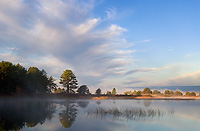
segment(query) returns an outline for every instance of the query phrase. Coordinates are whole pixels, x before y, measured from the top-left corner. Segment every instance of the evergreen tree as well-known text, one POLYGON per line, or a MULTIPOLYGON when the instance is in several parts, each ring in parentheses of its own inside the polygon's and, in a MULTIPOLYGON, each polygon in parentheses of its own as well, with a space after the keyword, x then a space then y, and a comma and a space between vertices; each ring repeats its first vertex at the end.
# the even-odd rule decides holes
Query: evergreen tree
POLYGON ((101 89, 99 87, 96 91, 96 95, 101 95, 101 89))
POLYGON ((117 93, 115 88, 113 88, 112 93, 112 95, 116 95, 117 93))
POLYGON ((67 94, 71 93, 75 93, 74 89, 77 89, 78 82, 75 75, 74 74, 71 70, 65 70, 61 76, 60 82, 66 89, 67 87, 66 92, 67 94))
POLYGON ((85 85, 81 85, 80 88, 78 88, 77 92, 80 94, 85 95, 86 94, 90 94, 90 92, 87 86, 85 85))

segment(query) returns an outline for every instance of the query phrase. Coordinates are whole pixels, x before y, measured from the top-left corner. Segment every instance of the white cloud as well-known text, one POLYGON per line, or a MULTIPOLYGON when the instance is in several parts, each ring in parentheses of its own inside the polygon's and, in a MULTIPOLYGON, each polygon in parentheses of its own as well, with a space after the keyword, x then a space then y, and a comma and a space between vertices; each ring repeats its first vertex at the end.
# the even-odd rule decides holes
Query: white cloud
POLYGON ((107 16, 105 20, 113 19, 116 15, 117 13, 115 8, 108 8, 108 10, 106 12, 107 16))
POLYGON ((156 68, 142 68, 131 70, 130 70, 124 74, 129 75, 136 73, 141 73, 148 72, 146 73, 150 72, 162 70, 168 69, 171 67, 168 66, 164 66, 166 67, 156 68))
POLYGON ((75 28, 74 32, 79 34, 82 35, 80 34, 85 34, 92 30, 94 27, 95 29, 95 27, 98 23, 100 19, 101 18, 97 19, 95 18, 93 19, 89 19, 86 23, 78 25, 79 26, 74 26, 74 30, 75 28))
POLYGON ((119 35, 124 32, 127 31, 127 30, 119 26, 115 25, 112 25, 108 28, 110 29, 106 31, 106 34, 109 36, 115 36, 119 35))

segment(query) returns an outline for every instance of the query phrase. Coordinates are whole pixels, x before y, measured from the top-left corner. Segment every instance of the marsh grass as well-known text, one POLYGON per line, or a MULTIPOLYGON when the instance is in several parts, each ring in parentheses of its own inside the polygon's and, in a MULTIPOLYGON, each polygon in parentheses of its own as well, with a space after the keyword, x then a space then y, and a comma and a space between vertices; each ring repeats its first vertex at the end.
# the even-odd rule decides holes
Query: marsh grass
POLYGON ((159 109, 155 109, 131 108, 105 108, 99 107, 97 108, 91 108, 87 110, 87 113, 88 117, 99 118, 103 118, 107 117, 117 119, 121 119, 134 120, 138 119, 153 118, 155 117, 160 118, 164 116, 166 114, 174 114, 174 111, 169 110, 165 112, 159 109))

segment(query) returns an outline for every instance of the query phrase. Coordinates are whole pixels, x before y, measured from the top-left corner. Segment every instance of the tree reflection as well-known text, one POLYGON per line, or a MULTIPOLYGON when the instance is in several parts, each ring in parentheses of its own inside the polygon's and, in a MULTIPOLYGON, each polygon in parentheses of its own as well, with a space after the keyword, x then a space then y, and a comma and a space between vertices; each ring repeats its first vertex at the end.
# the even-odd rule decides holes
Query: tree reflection
POLYGON ((66 128, 70 128, 74 122, 77 116, 77 111, 78 113, 77 107, 75 103, 67 103, 63 104, 65 106, 65 108, 60 114, 59 112, 60 121, 63 127, 66 128))
POLYGON ((101 104, 101 101, 97 101, 96 104, 99 105, 101 104))
POLYGON ((4 100, 6 101, 0 101, 0 130, 2 131, 19 130, 25 127, 25 126, 30 127, 34 127, 38 124, 43 124, 47 118, 49 120, 51 119, 53 114, 55 111, 55 107, 51 102, 45 101, 28 101, 22 100, 24 101, 18 100, 13 101, 9 100, 4 100))
POLYGON ((144 100, 144 105, 145 107, 149 107, 151 104, 151 100, 144 100))
POLYGON ((58 103, 60 107, 61 105, 65 107, 64 108, 59 115, 60 123, 61 123, 63 127, 67 128, 71 127, 73 123, 74 123, 77 116, 78 111, 77 107, 85 108, 89 105, 89 101, 80 101, 76 103, 77 102, 63 102, 65 103, 56 102, 41 100, 23 100, 17 99, 19 100, 0 100, 0 131, 17 131, 22 129, 25 127, 31 128, 35 127, 39 124, 43 124, 46 120, 51 120, 53 117, 54 112, 56 111, 56 107, 57 103, 58 103))
POLYGON ((77 103, 79 107, 84 108, 85 108, 89 105, 89 101, 78 101, 77 103))

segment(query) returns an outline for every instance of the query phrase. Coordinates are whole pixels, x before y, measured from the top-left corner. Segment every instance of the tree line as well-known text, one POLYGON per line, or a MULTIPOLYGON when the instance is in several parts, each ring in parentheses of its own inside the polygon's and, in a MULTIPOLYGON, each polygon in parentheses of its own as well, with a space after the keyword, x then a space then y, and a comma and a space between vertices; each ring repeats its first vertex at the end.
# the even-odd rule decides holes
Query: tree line
MULTIPOLYGON (((162 92, 158 90, 154 90, 152 91, 148 88, 144 88, 144 90, 142 91, 138 91, 134 90, 132 93, 132 91, 128 91, 124 92, 124 95, 158 95, 173 96, 183 96, 183 93, 180 91, 165 90, 164 93, 160 93, 162 92)), ((185 94, 185 96, 196 96, 198 95, 194 92, 190 92, 188 90, 185 94)), ((200 97, 200 92, 199 95, 200 97)))
POLYGON ((46 93, 51 92, 54 88, 55 90, 56 84, 53 82, 55 81, 53 77, 52 76, 48 77, 46 71, 42 69, 43 70, 40 70, 36 67, 29 67, 28 70, 24 67, 18 63, 16 65, 6 61, 2 61, 1 63, 0 61, 0 93, 8 94, 17 93, 46 93))
MULTIPOLYGON (((39 68, 35 67, 30 67, 27 69, 18 63, 16 65, 6 61, 2 61, 1 63, 0 61, 0 93, 3 94, 7 94, 18 93, 16 94, 25 93, 30 93, 34 94, 35 93, 59 93, 74 94, 76 93, 82 95, 89 95, 91 94, 89 88, 85 85, 78 86, 78 82, 76 77, 72 70, 67 69, 62 72, 59 83, 64 87, 62 88, 58 87, 56 83, 55 84, 55 79, 51 76, 49 77, 44 69, 40 70, 39 68)), ((152 91, 148 88, 146 88, 142 91, 138 91, 134 90, 132 93, 132 91, 128 91, 124 92, 124 95, 137 95, 137 96, 145 94, 161 95, 170 96, 181 96, 184 94, 180 91, 165 90, 163 94, 158 90, 154 90, 152 91)), ((112 91, 107 91, 105 95, 109 96, 110 95, 117 95, 117 91, 114 87, 112 91)), ((195 96, 198 95, 194 92, 189 92, 187 91, 185 95, 188 96, 195 96)), ((103 93, 99 87, 94 93, 99 96, 103 93)))
MULTIPOLYGON (((0 94, 22 94, 49 93, 60 93, 73 94, 77 93, 83 95, 87 95, 91 94, 88 87, 85 85, 78 86, 78 82, 75 75, 72 71, 68 69, 63 71, 61 75, 59 83, 62 84, 63 88, 57 87, 59 86, 55 83, 55 79, 51 76, 49 77, 44 69, 41 70, 37 67, 30 67, 27 69, 18 63, 16 65, 10 62, 5 61, 1 61, 3 62, 0 62, 0 94)), ((101 88, 97 89, 96 94, 99 95, 101 94, 101 88)))

